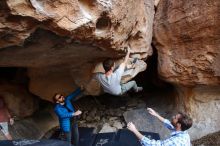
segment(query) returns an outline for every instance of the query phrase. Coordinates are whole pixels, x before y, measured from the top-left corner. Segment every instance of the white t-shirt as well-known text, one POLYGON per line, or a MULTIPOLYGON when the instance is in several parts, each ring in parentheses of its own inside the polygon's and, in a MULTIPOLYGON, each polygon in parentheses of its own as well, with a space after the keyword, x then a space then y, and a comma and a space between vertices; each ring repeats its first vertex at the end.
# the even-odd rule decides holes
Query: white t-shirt
POLYGON ((104 92, 115 95, 120 95, 122 91, 121 90, 121 86, 120 84, 122 75, 123 75, 125 67, 125 65, 123 62, 111 75, 107 76, 103 73, 97 73, 95 77, 96 77, 96 78, 100 83, 104 91, 104 92))

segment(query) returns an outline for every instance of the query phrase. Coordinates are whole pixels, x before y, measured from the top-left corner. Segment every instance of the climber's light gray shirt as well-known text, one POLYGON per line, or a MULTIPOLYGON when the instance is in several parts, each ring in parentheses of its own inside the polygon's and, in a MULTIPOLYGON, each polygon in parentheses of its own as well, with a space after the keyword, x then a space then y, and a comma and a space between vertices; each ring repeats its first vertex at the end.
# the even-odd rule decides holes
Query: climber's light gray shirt
POLYGON ((122 93, 121 88, 120 82, 121 80, 122 75, 124 72, 125 65, 122 63, 111 75, 107 76, 103 73, 97 73, 95 77, 100 83, 104 91, 104 92, 115 95, 120 95, 122 93))

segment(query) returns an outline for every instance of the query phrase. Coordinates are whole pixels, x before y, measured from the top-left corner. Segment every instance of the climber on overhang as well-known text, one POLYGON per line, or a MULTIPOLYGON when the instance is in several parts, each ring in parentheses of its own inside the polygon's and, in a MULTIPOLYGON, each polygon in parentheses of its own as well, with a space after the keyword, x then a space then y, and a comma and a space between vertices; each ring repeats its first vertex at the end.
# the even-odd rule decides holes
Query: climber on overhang
POLYGON ((108 58, 103 63, 103 67, 105 71, 105 73, 96 73, 95 77, 100 83, 104 91, 105 92, 114 95, 121 95, 132 89, 136 92, 139 92, 143 90, 143 88, 137 86, 136 81, 133 80, 123 84, 121 84, 121 79, 125 69, 130 53, 130 49, 128 46, 127 51, 127 53, 124 60, 119 66, 116 70, 114 70, 115 66, 115 64, 113 60, 108 58))
POLYGON ((79 96, 83 89, 82 87, 77 89, 74 92, 69 95, 65 97, 61 94, 60 93, 56 93, 53 98, 54 104, 55 102, 55 106, 54 110, 59 119, 60 126, 61 130, 61 132, 63 132, 66 138, 66 140, 69 142, 70 146, 72 142, 74 146, 78 146, 79 142, 79 134, 78 129, 77 116, 81 115, 83 113, 79 110, 75 111, 71 101, 75 99, 76 99, 77 96, 79 96))

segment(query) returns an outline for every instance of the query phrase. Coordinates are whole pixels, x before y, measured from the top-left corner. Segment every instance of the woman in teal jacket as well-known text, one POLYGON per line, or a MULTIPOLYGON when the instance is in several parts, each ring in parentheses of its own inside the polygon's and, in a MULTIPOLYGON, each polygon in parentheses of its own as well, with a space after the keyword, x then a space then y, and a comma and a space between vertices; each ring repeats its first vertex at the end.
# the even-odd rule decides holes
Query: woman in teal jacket
POLYGON ((54 110, 59 119, 59 122, 61 130, 64 134, 68 142, 72 143, 71 139, 73 139, 73 142, 74 146, 78 146, 79 136, 78 131, 78 127, 76 119, 72 117, 74 117, 80 115, 82 112, 80 110, 76 111, 75 110, 71 102, 72 101, 74 97, 78 96, 81 92, 81 90, 79 87, 78 89, 66 97, 65 97, 61 94, 56 93, 54 97, 53 96, 54 103, 56 103, 54 110))

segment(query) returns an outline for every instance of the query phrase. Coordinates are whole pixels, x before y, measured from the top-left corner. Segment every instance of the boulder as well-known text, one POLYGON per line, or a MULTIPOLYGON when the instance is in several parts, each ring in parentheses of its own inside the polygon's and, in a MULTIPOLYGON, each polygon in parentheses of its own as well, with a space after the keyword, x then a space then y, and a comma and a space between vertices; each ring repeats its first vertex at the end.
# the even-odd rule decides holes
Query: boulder
MULTIPOLYGON (((15 140, 27 138, 25 139, 36 139, 34 140, 45 138, 44 136, 48 134, 48 132, 49 132, 55 128, 56 130, 59 125, 59 121, 53 110, 53 107, 51 106, 46 107, 48 108, 42 108, 41 111, 36 112, 31 116, 24 118, 18 119, 20 120, 15 119, 15 123, 11 126, 9 126, 9 129, 10 133, 15 140)), ((5 140, 5 138, 1 132, 0 135, 0 140, 5 140)))
POLYGON ((220 20, 219 9, 220 1, 212 0, 202 0, 204 1, 196 0, 192 1, 188 0, 178 0, 180 1, 172 0, 161 0, 157 8, 154 23, 154 39, 153 43, 156 48, 158 52, 158 69, 160 77, 165 80, 174 84, 179 84, 188 86, 193 85, 201 84, 206 85, 220 85, 220 64, 219 66, 220 58, 220 28, 218 27, 220 24, 220 20))
POLYGON ((177 90, 178 95, 175 101, 178 109, 186 112, 191 115, 194 121, 194 125, 190 130, 191 140, 199 138, 209 133, 212 133, 220 130, 219 120, 219 100, 220 94, 219 90, 220 80, 220 48, 220 18, 219 11, 220 1, 212 0, 202 0, 204 1, 196 0, 191 1, 189 0, 160 0, 157 9, 154 22, 154 34, 153 43, 158 53, 158 70, 160 78, 172 84, 177 90))
POLYGON ((111 127, 108 123, 105 123, 102 128, 99 132, 100 133, 105 133, 116 132, 116 128, 115 127, 111 127))
POLYGON ((11 115, 11 116, 15 116, 19 118, 26 117, 32 115, 39 107, 38 102, 39 100, 34 95, 30 94, 24 86, 14 84, 2 83, 0 85, 0 96, 2 96, 3 97, 11 115))
POLYGON ((199 86, 194 87, 192 88, 188 88, 179 86, 178 88, 179 98, 176 100, 179 107, 177 107, 183 111, 185 110, 192 118, 193 120, 193 126, 189 130, 190 135, 192 140, 195 140, 200 138, 211 133, 218 132, 220 129, 220 119, 219 115, 220 105, 220 92, 219 87, 199 86))
POLYGON ((113 125, 113 127, 117 128, 118 129, 122 129, 123 127, 122 123, 119 121, 115 121, 113 125))
POLYGON ((22 17, 15 17, 11 15, 10 15, 8 7, 6 3, 6 1, 0 1, 0 8, 1 6, 0 13, 0 48, 8 47, 11 46, 15 45, 22 46, 24 43, 25 39, 26 39, 30 36, 32 32, 34 32, 38 23, 30 18, 24 17, 26 18, 20 19, 22 17))
POLYGON ((3 8, 0 12, 0 19, 2 20, 0 24, 0 31, 5 34, 0 36, 1 39, 0 44, 1 53, 0 66, 15 67, 24 67, 28 69, 30 81, 29 90, 42 98, 50 101, 55 92, 61 92, 69 93, 78 86, 82 85, 86 86, 87 94, 97 95, 101 93, 99 84, 90 83, 93 73, 94 67, 108 57, 118 60, 125 56, 124 47, 130 46, 132 53, 130 57, 131 63, 134 59, 138 59, 138 63, 133 69, 126 73, 125 82, 136 76, 140 72, 146 70, 146 63, 144 62, 152 53, 151 42, 152 38, 154 11, 154 0, 146 1, 142 0, 134 1, 131 0, 127 1, 122 0, 116 1, 104 1, 98 0, 94 1, 80 0, 68 0, 48 1, 32 0, 28 1, 24 0, 2 0, 0 4, 3 8))

